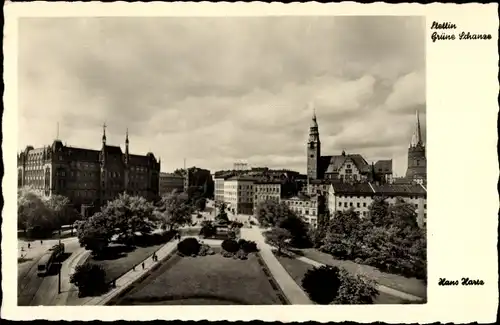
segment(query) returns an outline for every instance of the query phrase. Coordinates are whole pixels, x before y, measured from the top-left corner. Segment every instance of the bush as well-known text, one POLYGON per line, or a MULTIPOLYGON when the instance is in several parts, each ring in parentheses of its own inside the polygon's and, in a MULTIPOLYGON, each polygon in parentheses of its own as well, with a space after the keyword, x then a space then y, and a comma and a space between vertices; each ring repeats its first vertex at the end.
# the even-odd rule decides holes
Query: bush
POLYGON ((336 296, 335 301, 336 304, 372 304, 378 293, 375 282, 359 275, 351 276, 346 270, 342 269, 339 274, 341 281, 341 285, 336 296))
POLYGON ((302 286, 309 296, 311 300, 319 304, 329 304, 333 302, 337 295, 341 285, 340 274, 338 267, 323 266, 319 267, 315 267, 307 271, 302 280, 302 286))
POLYGON ((202 244, 200 248, 200 250, 198 254, 200 256, 213 255, 214 253, 214 252, 209 245, 205 244, 202 244))
POLYGON ((201 245, 196 238, 189 237, 191 238, 186 238, 180 242, 178 243, 177 248, 179 253, 185 256, 197 256, 200 250, 201 246, 201 245))
POLYGON ((249 224, 250 222, 250 225, 256 225, 256 223, 252 220, 250 220, 249 224))
POLYGON ((249 241, 242 239, 240 239, 238 243, 240 246, 240 247, 244 252, 249 253, 258 252, 257 245, 254 241, 249 241))
POLYGON ((223 241, 221 245, 222 249, 230 253, 236 253, 239 249, 240 248, 237 242, 233 239, 227 239, 223 241))
POLYGON ((201 219, 203 216, 202 215, 198 213, 197 216, 198 219, 201 219))
POLYGON ((220 251, 222 252, 220 252, 223 257, 229 258, 234 257, 235 253, 231 253, 227 251, 223 250, 220 251))
POLYGON ((200 236, 205 237, 203 238, 208 238, 212 237, 216 235, 216 230, 215 225, 214 227, 212 223, 202 223, 202 227, 200 230, 200 236))
POLYGON ((246 260, 248 255, 248 254, 242 250, 239 250, 235 255, 235 257, 240 259, 242 260, 246 260))
POLYGON ((86 263, 85 264, 79 265, 75 268, 75 272, 70 276, 70 282, 79 288, 79 292, 78 296, 81 297, 101 294, 107 290, 107 286, 105 281, 106 273, 102 266, 96 264, 86 263))

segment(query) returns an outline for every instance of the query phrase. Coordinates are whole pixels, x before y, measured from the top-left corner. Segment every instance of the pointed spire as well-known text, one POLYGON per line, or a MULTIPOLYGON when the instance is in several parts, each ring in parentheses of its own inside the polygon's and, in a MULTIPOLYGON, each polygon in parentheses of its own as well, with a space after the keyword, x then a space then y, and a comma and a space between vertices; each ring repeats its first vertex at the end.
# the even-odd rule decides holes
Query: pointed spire
POLYGON ((419 116, 419 112, 420 111, 416 110, 416 125, 414 133, 412 137, 411 146, 412 147, 421 146, 424 144, 422 143, 421 130, 419 116))
POLYGON ((315 108, 312 102, 310 102, 309 105, 309 109, 312 109, 313 112, 312 113, 311 128, 316 128, 318 127, 316 113, 315 108))
POLYGON ((106 143, 106 128, 107 126, 105 122, 104 121, 103 128, 103 132, 102 141, 105 146, 106 143))
POLYGON ((129 141, 128 134, 129 136, 128 131, 128 127, 126 130, 126 138, 125 142, 128 146, 129 141))

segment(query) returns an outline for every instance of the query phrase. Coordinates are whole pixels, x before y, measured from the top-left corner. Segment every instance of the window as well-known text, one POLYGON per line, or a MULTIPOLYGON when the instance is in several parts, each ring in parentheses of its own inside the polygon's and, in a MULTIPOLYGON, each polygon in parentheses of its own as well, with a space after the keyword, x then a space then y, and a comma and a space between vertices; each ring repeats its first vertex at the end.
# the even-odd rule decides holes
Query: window
POLYGON ((348 203, 346 202, 344 202, 344 207, 347 207, 348 205, 348 203))
POLYGON ((363 202, 363 207, 366 207, 366 202, 363 202))
POLYGON ((352 207, 353 205, 352 201, 351 203, 350 201, 349 206, 352 207))
POLYGON ((360 203, 358 201, 357 205, 358 209, 360 207, 360 203))
POLYGON ((427 207, 426 203, 425 205, 424 203, 424 209, 428 208, 427 207))
POLYGON ((342 205, 342 202, 339 202, 339 207, 343 206, 342 205))

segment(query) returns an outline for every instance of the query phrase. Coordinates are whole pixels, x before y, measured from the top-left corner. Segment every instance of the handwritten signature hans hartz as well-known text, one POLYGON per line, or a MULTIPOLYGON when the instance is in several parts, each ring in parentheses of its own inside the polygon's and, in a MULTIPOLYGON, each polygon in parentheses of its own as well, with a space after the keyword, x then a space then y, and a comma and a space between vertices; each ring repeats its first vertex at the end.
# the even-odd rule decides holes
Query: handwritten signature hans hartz
POLYGON ((443 286, 457 286, 461 284, 463 286, 471 286, 484 285, 484 281, 479 279, 473 280, 469 278, 462 278, 461 281, 457 280, 449 280, 445 278, 440 278, 438 284, 438 285, 443 286))

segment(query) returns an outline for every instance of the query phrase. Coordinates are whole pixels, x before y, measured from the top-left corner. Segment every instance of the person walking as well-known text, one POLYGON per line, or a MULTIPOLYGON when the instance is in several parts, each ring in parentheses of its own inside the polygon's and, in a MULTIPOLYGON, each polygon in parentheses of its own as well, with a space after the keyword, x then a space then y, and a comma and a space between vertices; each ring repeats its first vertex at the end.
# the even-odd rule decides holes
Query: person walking
POLYGON ((31 246, 29 242, 28 244, 28 249, 30 249, 30 245, 31 246))
POLYGON ((145 268, 145 263, 143 261, 142 266, 143 271, 145 268))

